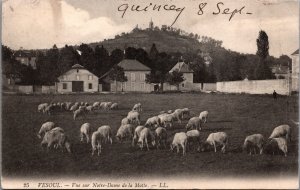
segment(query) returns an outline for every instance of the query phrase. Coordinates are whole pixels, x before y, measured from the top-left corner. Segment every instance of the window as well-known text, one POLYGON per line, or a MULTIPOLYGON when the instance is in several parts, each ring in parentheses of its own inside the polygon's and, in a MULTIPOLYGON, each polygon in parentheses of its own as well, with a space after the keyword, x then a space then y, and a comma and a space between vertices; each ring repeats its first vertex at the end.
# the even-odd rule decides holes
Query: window
POLYGON ((145 81, 145 74, 143 73, 140 74, 140 79, 141 81, 145 81))
POLYGON ((76 75, 76 79, 79 80, 80 80, 80 76, 78 75, 76 75))
POLYGON ((67 89, 67 83, 63 83, 63 89, 67 89))
POLYGON ((141 83, 140 85, 140 89, 143 90, 145 87, 145 83, 141 83))
POLYGON ((93 76, 91 75, 89 75, 88 78, 88 80, 93 80, 93 76))
POLYGON ((131 73, 131 81, 135 81, 135 73, 131 73))
POLYGON ((89 89, 92 89, 92 83, 89 83, 88 86, 89 89))

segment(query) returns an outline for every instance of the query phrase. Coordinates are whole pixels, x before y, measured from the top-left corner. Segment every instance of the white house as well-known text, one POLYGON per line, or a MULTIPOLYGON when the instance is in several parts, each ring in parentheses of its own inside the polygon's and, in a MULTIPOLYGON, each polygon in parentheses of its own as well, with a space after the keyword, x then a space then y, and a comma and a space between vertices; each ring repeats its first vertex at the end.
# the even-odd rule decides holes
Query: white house
POLYGON ((292 86, 291 90, 294 91, 299 91, 299 49, 295 51, 295 52, 291 54, 292 60, 292 75, 291 77, 292 81, 292 86))
MULTIPOLYGON (((182 61, 183 62, 179 62, 168 72, 171 73, 176 70, 177 71, 183 74, 184 80, 181 84, 180 82, 179 90, 192 90, 194 88, 193 77, 193 72, 186 63, 182 61)), ((164 88, 168 89, 168 85, 166 84, 164 84, 164 88)))
POLYGON ((74 64, 70 70, 58 77, 59 82, 56 83, 57 92, 61 93, 72 92, 98 92, 98 85, 99 87, 98 77, 86 69, 82 66, 78 64, 74 64))

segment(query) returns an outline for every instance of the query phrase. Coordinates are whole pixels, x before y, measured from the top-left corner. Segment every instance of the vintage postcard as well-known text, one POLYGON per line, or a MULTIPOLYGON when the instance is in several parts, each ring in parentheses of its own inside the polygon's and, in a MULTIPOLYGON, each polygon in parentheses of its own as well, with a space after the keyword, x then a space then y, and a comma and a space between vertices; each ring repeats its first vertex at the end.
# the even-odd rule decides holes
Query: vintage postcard
POLYGON ((299 121, 299 0, 2 0, 1 55, 2 80, 1 121, 1 188, 6 189, 299 189, 298 167, 299 121))

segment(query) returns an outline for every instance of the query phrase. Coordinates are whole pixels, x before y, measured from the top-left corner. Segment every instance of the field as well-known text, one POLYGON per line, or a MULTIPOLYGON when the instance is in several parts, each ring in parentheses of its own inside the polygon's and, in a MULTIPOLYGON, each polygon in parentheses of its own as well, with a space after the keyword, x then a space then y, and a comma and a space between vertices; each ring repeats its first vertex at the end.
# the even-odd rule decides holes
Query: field
MULTIPOLYGON (((297 175, 298 169, 298 127, 292 123, 291 119, 298 121, 298 96, 287 97, 280 97, 274 101, 271 96, 220 94, 196 94, 190 93, 174 94, 141 94, 53 95, 11 95, 13 96, 3 95, 2 102, 2 171, 4 176, 113 176, 176 176, 180 175, 219 176, 229 175, 233 176, 276 176, 297 175), (226 154, 210 152, 197 152, 189 151, 185 157, 180 154, 163 149, 157 150, 153 148, 149 151, 141 150, 137 147, 131 147, 129 141, 122 143, 115 142, 111 145, 105 145, 103 153, 100 157, 91 157, 91 146, 79 143, 79 127, 85 122, 90 122, 95 130, 102 125, 107 124, 112 127, 114 135, 120 125, 121 119, 125 117, 133 105, 138 102, 143 104, 142 123, 150 116, 157 115, 159 111, 187 107, 191 109, 193 116, 198 115, 201 111, 206 110, 210 111, 208 122, 202 132, 203 142, 211 132, 223 131, 227 133, 230 138, 228 150, 226 154), (241 150, 244 139, 248 134, 261 133, 267 138, 271 133, 274 127, 286 123, 292 127, 292 141, 288 146, 288 156, 263 154, 250 156, 241 150), (68 112, 56 113, 50 116, 37 113, 37 106, 40 102, 52 102, 73 101, 86 102, 103 101, 119 102, 120 106, 119 110, 100 111, 95 114, 90 114, 85 118, 80 118, 74 122, 72 113, 68 112), (73 147, 72 155, 53 150, 48 153, 40 147, 40 140, 36 135, 42 123, 52 121, 65 130, 66 134, 70 137, 73 147)), ((175 129, 168 131, 170 142, 175 132, 183 131, 187 120, 180 124, 176 124, 175 129)))

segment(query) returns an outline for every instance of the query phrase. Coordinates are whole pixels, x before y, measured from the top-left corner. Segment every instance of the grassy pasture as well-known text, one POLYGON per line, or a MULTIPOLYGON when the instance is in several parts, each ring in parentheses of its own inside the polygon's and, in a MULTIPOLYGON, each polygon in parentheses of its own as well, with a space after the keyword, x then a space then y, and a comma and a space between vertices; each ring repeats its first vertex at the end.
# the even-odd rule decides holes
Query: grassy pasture
MULTIPOLYGON (((162 176, 190 175, 209 176, 245 176, 272 175, 277 176, 296 175, 298 170, 298 127, 293 124, 290 119, 298 121, 298 97, 289 97, 287 102, 287 97, 281 97, 276 101, 270 96, 219 94, 202 94, 184 93, 182 94, 142 94, 70 95, 15 95, 11 96, 3 95, 2 100, 2 170, 4 176, 87 176, 162 176), (79 127, 86 122, 90 122, 95 130, 102 125, 107 124, 112 127, 115 135, 122 118, 126 117, 127 113, 137 101, 143 104, 142 123, 144 123, 148 117, 156 115, 161 111, 165 110, 188 107, 192 110, 192 116, 198 116, 201 110, 209 110, 209 120, 202 132, 202 140, 206 139, 210 132, 224 131, 230 136, 227 154, 208 152, 188 152, 186 157, 167 150, 162 149, 158 150, 154 149, 141 151, 138 147, 131 147, 129 141, 122 143, 115 142, 111 145, 105 145, 103 155, 91 157, 91 146, 79 143, 79 127), (288 146, 288 158, 281 155, 256 155, 250 156, 240 150, 245 136, 256 133, 261 133, 267 138, 275 127, 281 124, 288 124, 293 128, 292 141, 288 146), (99 111, 95 114, 90 114, 85 118, 80 118, 74 122, 72 113, 68 112, 56 113, 50 116, 37 113, 37 107, 40 102, 54 102, 73 101, 85 102, 104 101, 110 101, 119 103, 121 107, 117 110, 105 111, 99 111), (72 142, 74 151, 72 155, 55 151, 47 153, 40 148, 40 141, 36 135, 42 123, 52 121, 64 129, 72 142)), ((168 131, 170 142, 176 132, 183 131, 187 120, 180 124, 176 124, 175 129, 168 131)))

